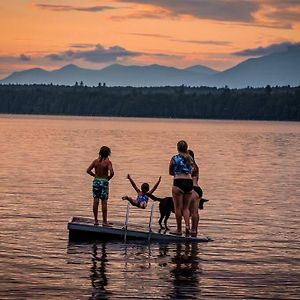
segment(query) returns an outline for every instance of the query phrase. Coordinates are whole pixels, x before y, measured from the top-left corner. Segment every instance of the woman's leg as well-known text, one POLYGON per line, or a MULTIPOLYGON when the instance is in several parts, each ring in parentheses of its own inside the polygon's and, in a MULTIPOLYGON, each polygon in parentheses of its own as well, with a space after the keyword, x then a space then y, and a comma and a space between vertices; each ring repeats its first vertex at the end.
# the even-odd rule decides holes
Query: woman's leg
POLYGON ((182 219, 183 213, 182 215, 183 209, 183 194, 182 190, 175 186, 173 186, 172 189, 172 194, 175 212, 175 215, 177 227, 176 233, 181 234, 182 232, 182 219))
POLYGON ((192 193, 187 193, 189 194, 184 194, 183 199, 183 216, 185 223, 186 233, 189 233, 190 231, 190 204, 192 197, 192 193))
POLYGON ((191 233, 196 234, 197 234, 198 225, 199 221, 199 211, 198 213, 200 199, 198 194, 194 191, 192 193, 192 198, 190 204, 191 225, 191 233))

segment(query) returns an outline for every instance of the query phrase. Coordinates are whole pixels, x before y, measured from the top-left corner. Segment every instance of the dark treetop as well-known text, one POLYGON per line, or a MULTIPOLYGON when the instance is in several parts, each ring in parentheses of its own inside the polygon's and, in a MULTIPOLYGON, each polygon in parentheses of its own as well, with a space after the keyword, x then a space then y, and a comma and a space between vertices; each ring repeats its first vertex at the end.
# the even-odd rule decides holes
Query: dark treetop
POLYGON ((101 84, 97 87, 87 87, 82 84, 73 86, 37 85, 0 85, 0 114, 34 114, 59 115, 106 116, 136 117, 181 118, 208 119, 268 120, 277 120, 300 121, 300 87, 274 87, 237 89, 221 88, 176 86, 178 87, 145 87, 141 88, 127 87, 108 87, 101 84))

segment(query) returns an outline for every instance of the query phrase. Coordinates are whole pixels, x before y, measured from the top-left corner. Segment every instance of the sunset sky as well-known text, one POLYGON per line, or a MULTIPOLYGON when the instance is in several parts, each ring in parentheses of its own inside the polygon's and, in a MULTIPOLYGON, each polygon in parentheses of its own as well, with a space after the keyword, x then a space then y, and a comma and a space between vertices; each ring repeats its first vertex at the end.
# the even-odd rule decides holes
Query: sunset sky
POLYGON ((71 63, 87 68, 100 69, 113 63, 132 65, 161 64, 180 68, 200 64, 220 70, 230 67, 250 57, 261 56, 300 42, 300 0, 133 0, 55 0, 45 1, 12 0, 0 2, 0 24, 1 28, 0 43, 0 79, 14 71, 38 67, 49 70, 56 69, 71 63))

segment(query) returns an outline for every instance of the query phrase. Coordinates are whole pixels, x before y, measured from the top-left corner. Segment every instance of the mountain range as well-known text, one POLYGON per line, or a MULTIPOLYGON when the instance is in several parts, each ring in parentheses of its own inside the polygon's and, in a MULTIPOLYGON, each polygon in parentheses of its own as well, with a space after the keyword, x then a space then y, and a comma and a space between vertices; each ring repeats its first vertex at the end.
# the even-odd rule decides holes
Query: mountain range
POLYGON ((263 87, 267 85, 274 86, 284 86, 288 85, 295 86, 300 86, 300 46, 291 46, 286 51, 273 53, 262 57, 248 59, 237 65, 224 71, 220 72, 202 65, 197 65, 182 69, 159 65, 135 66, 126 66, 118 64, 114 64, 99 70, 85 69, 72 64, 67 65, 57 70, 49 71, 40 68, 36 68, 12 73, 12 74, 0 81, 1 84, 46 84, 73 85, 82 81, 84 85, 91 86, 96 86, 100 83, 104 83, 108 86, 177 86, 182 84, 192 86, 209 86, 222 87, 227 86, 231 88, 241 88, 249 86, 256 87, 263 87))

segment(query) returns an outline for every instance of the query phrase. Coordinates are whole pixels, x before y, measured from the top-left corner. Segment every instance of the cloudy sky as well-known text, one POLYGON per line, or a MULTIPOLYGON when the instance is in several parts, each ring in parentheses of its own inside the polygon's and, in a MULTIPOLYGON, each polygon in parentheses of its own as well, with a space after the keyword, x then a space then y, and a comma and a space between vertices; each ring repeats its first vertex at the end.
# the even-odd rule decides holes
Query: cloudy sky
POLYGON ((84 67, 99 69, 113 63, 146 65, 147 64, 161 64, 180 68, 200 64, 220 70, 230 67, 250 57, 255 57, 286 49, 289 45, 300 44, 300 0, 139 0, 48 0, 11 0, 0 2, 0 24, 1 28, 0 43, 0 79, 14 71, 38 67, 50 70, 72 63, 84 67))

